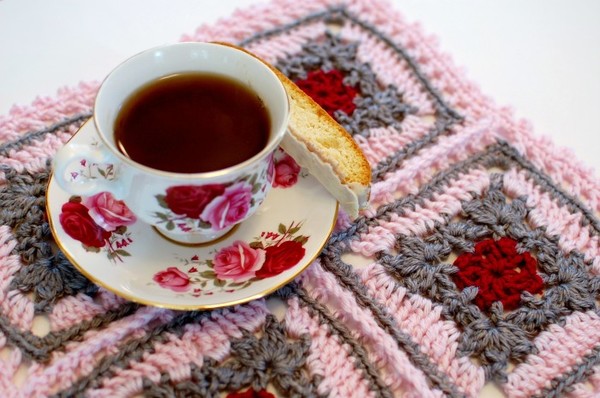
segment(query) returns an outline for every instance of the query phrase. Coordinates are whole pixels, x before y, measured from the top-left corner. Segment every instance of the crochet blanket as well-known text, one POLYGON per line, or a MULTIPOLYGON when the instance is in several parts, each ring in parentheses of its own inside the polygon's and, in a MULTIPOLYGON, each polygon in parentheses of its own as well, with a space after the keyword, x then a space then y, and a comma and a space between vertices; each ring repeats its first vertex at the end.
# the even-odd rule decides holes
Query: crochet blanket
POLYGON ((97 83, 62 90, 56 98, 43 98, 0 118, 0 389, 2 397, 123 397, 132 396, 331 397, 477 397, 487 383, 495 383, 507 397, 591 397, 600 395, 600 318, 598 300, 600 285, 600 184, 570 154, 533 135, 530 126, 482 94, 439 49, 436 41, 381 1, 276 0, 270 4, 246 9, 183 38, 189 41, 221 40, 240 44, 277 66, 311 95, 351 133, 372 164, 372 194, 369 208, 353 223, 341 214, 334 232, 322 253, 300 277, 271 296, 242 305, 213 311, 181 312, 144 306, 127 301, 89 282, 54 248, 45 213, 45 193, 51 157, 90 116, 97 83))

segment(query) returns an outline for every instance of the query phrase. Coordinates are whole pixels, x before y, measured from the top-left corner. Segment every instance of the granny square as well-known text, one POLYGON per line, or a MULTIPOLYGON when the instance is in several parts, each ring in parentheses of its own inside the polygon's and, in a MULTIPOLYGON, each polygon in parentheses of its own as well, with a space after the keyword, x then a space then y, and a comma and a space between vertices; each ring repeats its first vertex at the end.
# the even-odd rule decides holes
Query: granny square
POLYGON ((252 6, 183 37, 184 41, 224 41, 241 45, 273 64, 294 81, 351 133, 372 166, 372 191, 369 207, 354 221, 341 212, 326 247, 303 274, 270 296, 232 307, 208 311, 177 311, 134 304, 96 285, 81 275, 54 244, 45 208, 52 156, 90 116, 98 83, 83 83, 0 116, 0 395, 4 397, 191 397, 478 397, 486 384, 493 383, 508 397, 594 397, 600 395, 600 220, 600 184, 594 175, 566 151, 533 134, 531 126, 483 94, 439 47, 437 41, 382 0, 310 1, 275 0, 265 5, 252 6))

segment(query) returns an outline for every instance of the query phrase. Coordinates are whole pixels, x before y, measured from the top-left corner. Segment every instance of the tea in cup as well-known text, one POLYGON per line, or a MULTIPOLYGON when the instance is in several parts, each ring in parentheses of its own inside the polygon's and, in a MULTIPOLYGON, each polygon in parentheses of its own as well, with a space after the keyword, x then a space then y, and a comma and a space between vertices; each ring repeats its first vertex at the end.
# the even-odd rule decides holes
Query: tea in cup
POLYGON ((98 146, 67 143, 57 154, 54 161, 54 173, 57 183, 71 194, 88 196, 107 191, 120 200, 141 220, 153 226, 163 235, 178 242, 194 244, 209 242, 222 236, 255 213, 264 200, 271 186, 274 153, 285 133, 289 114, 288 96, 281 82, 269 66, 246 52, 224 44, 212 43, 180 43, 150 49, 128 59, 111 72, 102 84, 95 101, 93 120, 99 141, 98 146), (81 161, 104 165, 105 173, 99 178, 91 178, 71 172, 81 161))

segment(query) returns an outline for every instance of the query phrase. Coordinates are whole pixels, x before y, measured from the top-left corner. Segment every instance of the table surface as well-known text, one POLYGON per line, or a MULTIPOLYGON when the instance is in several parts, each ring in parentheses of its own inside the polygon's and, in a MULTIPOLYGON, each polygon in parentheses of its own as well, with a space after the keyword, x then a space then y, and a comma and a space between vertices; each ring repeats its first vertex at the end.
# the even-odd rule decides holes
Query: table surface
MULTIPOLYGON (((439 37, 442 49, 452 55, 456 63, 465 67, 468 76, 501 105, 512 105, 517 117, 531 121, 537 134, 550 136, 557 144, 568 147, 599 176, 600 158, 597 154, 600 144, 600 133, 596 117, 600 90, 600 23, 600 2, 593 0, 570 2, 563 0, 506 0, 502 2, 456 0, 452 2, 429 0, 394 0, 392 5, 402 12, 408 20, 421 21, 427 31, 439 37)), ((225 17, 238 8, 258 2, 246 0, 127 0, 80 1, 74 0, 0 0, 0 115, 7 113, 14 104, 28 104, 38 95, 53 96, 59 87, 76 85, 80 81, 101 80, 117 64, 132 54, 152 46, 178 41, 183 34, 193 32, 198 25, 225 17)), ((501 394, 491 385, 483 391, 483 397, 495 397, 501 394)))

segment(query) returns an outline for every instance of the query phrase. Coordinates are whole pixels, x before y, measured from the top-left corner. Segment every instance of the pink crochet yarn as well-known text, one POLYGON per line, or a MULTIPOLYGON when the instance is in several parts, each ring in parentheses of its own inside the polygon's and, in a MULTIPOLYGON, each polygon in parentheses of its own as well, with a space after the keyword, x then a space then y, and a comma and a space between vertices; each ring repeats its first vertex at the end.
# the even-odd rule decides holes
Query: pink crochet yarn
MULTIPOLYGON (((90 115, 98 83, 83 83, 0 117, 0 304, 0 397, 245 396, 418 397, 479 397, 486 383, 494 382, 507 397, 592 397, 600 395, 600 323, 598 301, 600 286, 600 185, 571 154, 534 135, 530 126, 483 94, 439 48, 437 41, 381 0, 307 1, 275 0, 268 4, 250 7, 186 36, 182 40, 221 40, 242 45, 270 62, 293 80, 301 82, 316 76, 339 91, 332 98, 313 84, 313 94, 355 139, 372 166, 372 193, 369 207, 354 222, 341 212, 331 239, 307 271, 271 296, 231 308, 201 312, 181 312, 137 305, 92 284, 53 248, 44 207, 50 159, 90 115), (501 285, 502 274, 489 265, 485 306, 477 284, 457 284, 455 260, 476 281, 484 257, 472 255, 483 242, 490 247, 511 241, 504 265, 520 258, 534 258, 538 287, 510 292, 510 306, 489 292, 501 285), (33 324, 43 318, 48 325, 46 335, 35 335, 33 324)), ((502 268, 513 275, 521 270, 502 268)))

